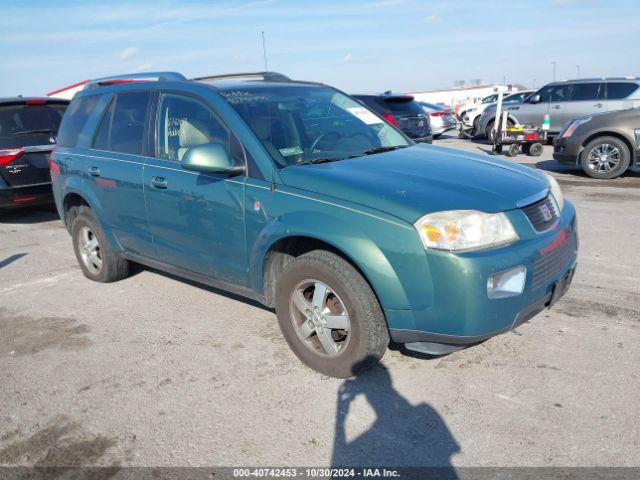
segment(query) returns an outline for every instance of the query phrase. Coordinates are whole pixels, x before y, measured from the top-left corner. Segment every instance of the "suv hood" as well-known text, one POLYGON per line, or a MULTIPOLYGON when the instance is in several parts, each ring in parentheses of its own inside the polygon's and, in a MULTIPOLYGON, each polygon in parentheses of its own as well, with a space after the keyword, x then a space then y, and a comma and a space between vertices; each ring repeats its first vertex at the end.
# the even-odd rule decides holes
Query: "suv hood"
POLYGON ((493 213, 518 208, 518 202, 549 188, 548 181, 543 174, 527 167, 454 149, 429 145, 419 144, 414 146, 393 151, 323 164, 291 166, 279 171, 285 185, 355 203, 384 212, 411 223, 427 213, 448 210, 476 210, 493 213))

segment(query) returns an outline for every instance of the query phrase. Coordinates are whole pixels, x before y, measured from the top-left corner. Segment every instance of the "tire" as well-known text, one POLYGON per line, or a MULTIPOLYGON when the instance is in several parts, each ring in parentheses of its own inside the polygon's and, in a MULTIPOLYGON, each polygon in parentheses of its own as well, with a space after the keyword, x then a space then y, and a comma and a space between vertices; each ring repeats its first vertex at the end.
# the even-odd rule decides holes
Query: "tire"
MULTIPOLYGON (((491 142, 495 141, 494 140, 493 136, 494 138, 493 132, 492 132, 495 121, 495 119, 490 121, 489 122, 485 128, 485 133, 484 131, 486 138, 491 142)), ((514 122, 510 119, 508 117, 507 122, 507 126, 509 127, 514 125, 514 122)))
POLYGON ((618 177, 628 169, 630 162, 630 154, 629 149, 623 141, 615 137, 604 136, 593 139, 586 145, 581 154, 581 166, 583 170, 589 177, 599 179, 612 179, 618 177), (601 156, 606 156, 609 161, 601 160, 601 156))
POLYGON ((542 144, 537 142, 530 145, 529 150, 527 154, 534 157, 537 157, 542 155, 544 149, 542 144))
POLYGON ((517 156, 520 150, 520 146, 516 144, 511 144, 508 149, 506 153, 506 155, 510 157, 514 157, 517 156))
POLYGON ((367 282, 353 266, 336 254, 323 250, 315 250, 298 257, 285 266, 278 280, 275 298, 276 311, 280 328, 288 344, 299 359, 311 369, 331 377, 348 378, 361 373, 382 357, 389 343, 389 335, 384 314, 374 293, 367 282), (348 325, 348 330, 323 327, 323 316, 333 314, 333 318, 342 318, 342 325, 348 325), (300 308, 300 300, 307 313, 316 306, 322 306, 320 319, 316 313, 304 314, 300 308), (335 347, 333 351, 325 348, 327 336, 334 341, 335 347), (322 286, 329 288, 324 295, 318 294, 318 301, 314 301, 317 292, 323 292, 322 286), (332 313, 329 309, 330 305, 335 309, 332 313))
POLYGON ((484 132, 487 139, 492 142, 494 141, 493 129, 495 121, 491 119, 485 128, 485 132, 484 132))
POLYGON ((473 129, 473 133, 476 134, 479 130, 479 125, 480 117, 478 114, 472 123, 473 129))
POLYGON ((73 219, 71 230, 74 249, 77 260, 85 277, 98 282, 109 283, 126 278, 129 273, 129 262, 118 254, 110 250, 99 222, 90 208, 85 206, 79 206, 73 219))

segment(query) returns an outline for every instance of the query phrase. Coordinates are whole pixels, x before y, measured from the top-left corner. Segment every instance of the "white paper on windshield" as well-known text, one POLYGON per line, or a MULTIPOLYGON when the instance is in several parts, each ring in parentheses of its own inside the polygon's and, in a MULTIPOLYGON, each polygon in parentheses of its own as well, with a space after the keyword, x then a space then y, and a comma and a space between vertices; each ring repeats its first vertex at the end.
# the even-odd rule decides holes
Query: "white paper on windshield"
POLYGON ((348 111, 359 119, 366 124, 378 124, 385 123, 381 119, 365 108, 361 107, 354 107, 350 108, 347 108, 348 111))

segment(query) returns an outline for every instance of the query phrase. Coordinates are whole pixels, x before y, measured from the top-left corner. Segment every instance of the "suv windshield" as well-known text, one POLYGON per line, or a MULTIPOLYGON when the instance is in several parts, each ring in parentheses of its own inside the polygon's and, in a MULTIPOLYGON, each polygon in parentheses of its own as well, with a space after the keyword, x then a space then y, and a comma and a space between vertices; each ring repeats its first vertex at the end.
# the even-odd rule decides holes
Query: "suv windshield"
POLYGON ((280 167, 344 159, 409 146, 413 143, 375 114, 355 100, 329 87, 302 85, 272 85, 219 91, 247 123, 280 167))

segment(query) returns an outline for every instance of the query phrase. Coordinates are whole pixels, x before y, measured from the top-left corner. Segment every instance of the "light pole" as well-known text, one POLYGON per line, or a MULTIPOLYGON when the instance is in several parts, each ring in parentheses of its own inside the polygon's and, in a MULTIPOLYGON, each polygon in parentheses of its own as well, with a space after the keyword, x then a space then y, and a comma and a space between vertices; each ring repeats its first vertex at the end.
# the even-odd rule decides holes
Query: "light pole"
POLYGON ((581 69, 580 65, 576 65, 577 73, 577 77, 579 80, 580 76, 580 69, 581 69))
POLYGON ((552 78, 554 83, 556 79, 556 63, 557 62, 553 61, 551 63, 553 67, 553 76, 552 78))

